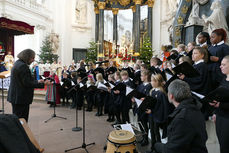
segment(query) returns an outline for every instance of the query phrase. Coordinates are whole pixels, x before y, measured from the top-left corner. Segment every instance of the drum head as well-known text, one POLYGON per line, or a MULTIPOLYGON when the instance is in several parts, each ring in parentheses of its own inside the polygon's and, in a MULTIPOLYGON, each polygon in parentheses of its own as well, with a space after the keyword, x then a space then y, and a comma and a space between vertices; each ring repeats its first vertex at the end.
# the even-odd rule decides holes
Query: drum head
POLYGON ((133 133, 129 132, 130 131, 120 130, 114 130, 116 131, 112 131, 109 135, 109 138, 108 139, 113 142, 116 143, 122 143, 120 144, 125 143, 131 143, 135 141, 136 139, 133 133))

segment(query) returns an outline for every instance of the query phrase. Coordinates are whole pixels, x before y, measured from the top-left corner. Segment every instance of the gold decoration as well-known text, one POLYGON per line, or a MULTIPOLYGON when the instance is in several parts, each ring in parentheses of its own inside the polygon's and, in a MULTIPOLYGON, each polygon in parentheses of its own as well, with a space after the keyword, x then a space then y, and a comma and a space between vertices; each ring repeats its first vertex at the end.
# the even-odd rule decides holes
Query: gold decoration
POLYGON ((96 6, 94 9, 95 14, 99 14, 99 10, 96 6))
POLYGON ((135 0, 135 4, 137 5, 141 5, 142 4, 142 0, 135 0))
POLYGON ((119 8, 112 8, 112 11, 114 15, 117 15, 119 10, 119 8))
POLYGON ((186 2, 191 2, 191 0, 186 0, 186 2))
POLYGON ((126 6, 129 4, 130 4, 131 1, 129 0, 119 0, 117 1, 121 4, 119 5, 126 6))
POLYGON ((178 24, 183 24, 183 19, 180 15, 177 20, 178 24))
POLYGON ((153 7, 155 0, 149 0, 147 1, 148 7, 153 7))
POLYGON ((180 39, 177 39, 175 42, 175 47, 177 47, 180 43, 180 39))
POLYGON ((176 36, 180 36, 181 35, 181 31, 179 27, 176 27, 175 30, 175 34, 176 36))
POLYGON ((105 9, 106 3, 104 2, 99 2, 98 4, 98 8, 101 9, 105 9))
POLYGON ((98 56, 99 58, 104 57, 104 54, 103 53, 99 53, 98 56))
POLYGON ((188 6, 184 5, 181 10, 183 14, 186 14, 188 10, 188 6))
POLYGON ((136 6, 134 5, 135 6, 131 6, 132 12, 136 12, 136 6))

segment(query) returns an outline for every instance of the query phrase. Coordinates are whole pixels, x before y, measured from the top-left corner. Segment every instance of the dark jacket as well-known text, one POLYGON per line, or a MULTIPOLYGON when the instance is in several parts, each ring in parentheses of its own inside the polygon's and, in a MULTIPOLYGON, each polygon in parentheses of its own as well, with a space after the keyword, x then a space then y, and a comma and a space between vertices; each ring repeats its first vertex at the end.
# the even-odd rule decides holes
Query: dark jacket
POLYGON ((34 92, 34 88, 43 88, 45 84, 41 83, 37 83, 39 82, 33 78, 30 70, 28 65, 24 62, 21 60, 17 60, 14 65, 11 71, 10 86, 9 88, 7 100, 11 103, 14 104, 22 104, 27 105, 32 103, 33 99, 34 92))
POLYGON ((179 106, 175 109, 173 113, 169 115, 168 137, 168 141, 166 144, 158 143, 155 144, 155 147, 158 152, 167 153, 206 153, 208 152, 206 147, 207 135, 205 124, 205 121, 203 115, 200 110, 201 106, 201 104, 197 101, 192 98, 190 98, 181 102, 179 106))

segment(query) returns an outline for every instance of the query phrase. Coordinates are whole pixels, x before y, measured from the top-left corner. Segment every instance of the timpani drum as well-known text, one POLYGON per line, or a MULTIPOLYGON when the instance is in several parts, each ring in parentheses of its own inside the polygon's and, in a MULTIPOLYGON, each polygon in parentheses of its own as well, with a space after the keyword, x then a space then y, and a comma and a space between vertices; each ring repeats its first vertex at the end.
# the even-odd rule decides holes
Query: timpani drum
POLYGON ((133 133, 129 132, 130 131, 120 130, 115 130, 110 133, 108 138, 107 141, 107 148, 106 153, 137 153, 136 146, 136 138, 133 133))

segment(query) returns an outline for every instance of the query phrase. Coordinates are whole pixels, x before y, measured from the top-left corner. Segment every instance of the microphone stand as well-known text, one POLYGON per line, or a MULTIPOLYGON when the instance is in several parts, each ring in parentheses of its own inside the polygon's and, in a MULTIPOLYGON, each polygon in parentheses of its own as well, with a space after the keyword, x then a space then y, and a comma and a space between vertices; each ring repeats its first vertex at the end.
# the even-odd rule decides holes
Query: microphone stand
MULTIPOLYGON (((54 104, 53 109, 54 107, 54 112, 51 116, 50 118, 43 122, 45 122, 46 123, 52 119, 57 118, 58 118, 62 119, 67 120, 67 118, 56 115, 56 92, 55 90, 54 99, 54 104)), ((54 80, 53 87, 54 88, 56 88, 56 85, 54 80)))
POLYGON ((66 152, 73 151, 71 150, 83 149, 87 152, 85 153, 89 153, 87 149, 87 146, 94 145, 95 145, 95 142, 87 144, 85 142, 85 103, 83 103, 83 139, 82 137, 83 141, 83 142, 81 146, 66 150, 64 151, 66 152))

